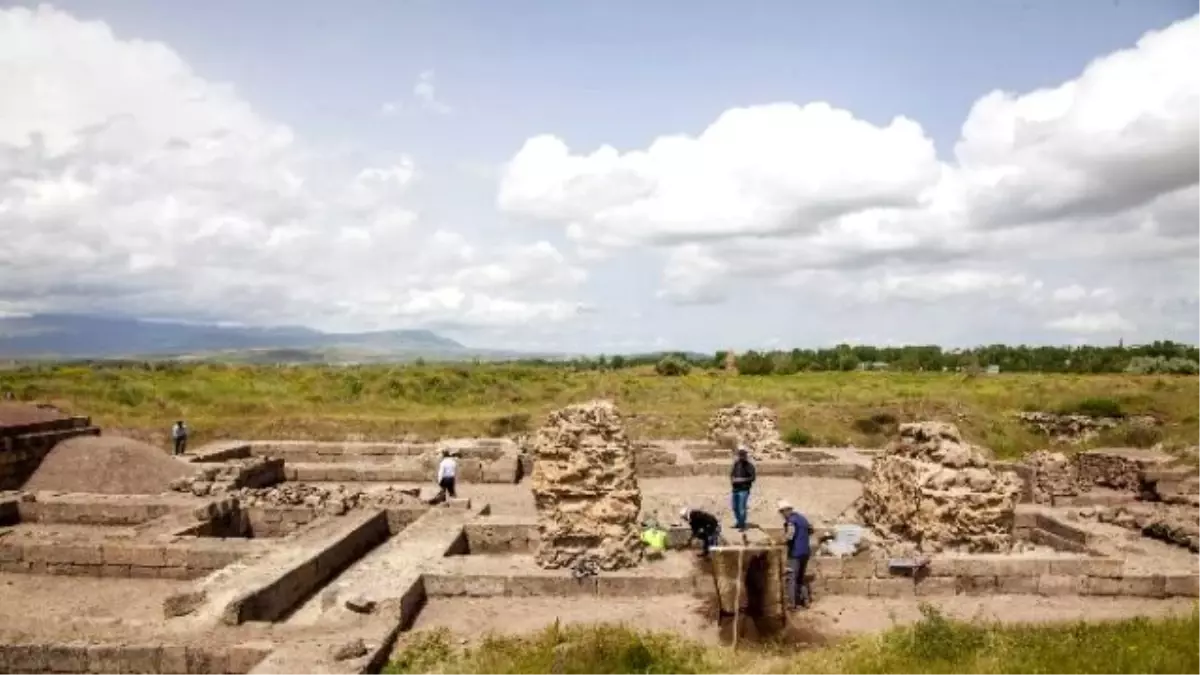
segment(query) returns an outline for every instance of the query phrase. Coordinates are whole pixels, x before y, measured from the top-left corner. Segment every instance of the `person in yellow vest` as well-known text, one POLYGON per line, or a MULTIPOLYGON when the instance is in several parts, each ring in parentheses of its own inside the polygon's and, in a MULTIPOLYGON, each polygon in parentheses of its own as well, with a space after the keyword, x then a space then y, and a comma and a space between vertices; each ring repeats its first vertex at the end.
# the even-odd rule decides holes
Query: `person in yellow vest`
POLYGON ((641 540, 646 547, 646 553, 649 558, 659 558, 665 553, 667 542, 667 532, 659 526, 656 521, 649 519, 644 521, 642 527, 641 540))

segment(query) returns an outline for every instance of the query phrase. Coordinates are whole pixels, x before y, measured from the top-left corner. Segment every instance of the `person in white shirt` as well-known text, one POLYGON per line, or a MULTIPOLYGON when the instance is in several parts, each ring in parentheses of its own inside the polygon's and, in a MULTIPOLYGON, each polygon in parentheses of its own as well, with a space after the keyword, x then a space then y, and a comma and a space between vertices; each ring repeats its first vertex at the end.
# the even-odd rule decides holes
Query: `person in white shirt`
POLYGON ((447 496, 451 498, 456 498, 456 489, 457 461, 455 457, 456 452, 452 449, 444 449, 442 453, 443 457, 438 466, 436 480, 443 493, 443 497, 447 496))
POLYGON ((172 426, 171 435, 174 446, 173 455, 181 455, 186 451, 186 447, 188 435, 188 429, 185 423, 181 419, 172 426))

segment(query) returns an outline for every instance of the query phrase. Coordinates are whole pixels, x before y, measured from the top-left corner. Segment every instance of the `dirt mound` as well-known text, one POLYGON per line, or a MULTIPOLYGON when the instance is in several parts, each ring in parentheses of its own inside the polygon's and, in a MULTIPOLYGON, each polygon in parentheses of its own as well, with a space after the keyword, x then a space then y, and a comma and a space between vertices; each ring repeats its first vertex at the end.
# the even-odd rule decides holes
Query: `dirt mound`
POLYGON ((1013 473, 993 471, 980 450, 964 442, 955 425, 938 422, 901 424, 899 435, 874 462, 857 507, 862 521, 882 535, 915 543, 923 553, 953 548, 974 552, 1008 551, 1012 548, 1015 507, 1021 491, 1020 481, 1013 473))
POLYGON ((171 457, 163 450, 136 440, 118 437, 89 437, 73 438, 60 442, 50 451, 22 489, 28 491, 80 492, 106 494, 156 494, 167 492, 172 481, 195 473, 195 467, 171 457))
POLYGON ((0 427, 13 426, 21 426, 63 419, 67 417, 64 413, 52 407, 44 407, 30 404, 9 402, 0 402, 0 427))
POLYGON ((532 478, 532 490, 537 511, 540 543, 535 558, 540 567, 554 569, 592 562, 602 570, 613 570, 635 566, 640 562, 642 553, 638 520, 641 504, 641 495, 635 473, 635 453, 625 433, 622 420, 614 405, 607 401, 593 401, 552 412, 543 427, 538 430, 534 444, 535 461, 532 478))

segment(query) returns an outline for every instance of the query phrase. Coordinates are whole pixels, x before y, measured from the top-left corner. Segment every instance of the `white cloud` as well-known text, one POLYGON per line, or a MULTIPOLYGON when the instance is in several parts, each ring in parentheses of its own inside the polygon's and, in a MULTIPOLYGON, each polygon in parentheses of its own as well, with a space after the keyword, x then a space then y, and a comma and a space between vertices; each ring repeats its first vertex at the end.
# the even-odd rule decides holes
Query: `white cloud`
POLYGON ((33 311, 128 311, 143 315, 207 317, 256 323, 295 322, 335 329, 372 328, 433 322, 488 326, 571 319, 580 305, 565 296, 584 276, 549 243, 473 246, 463 234, 438 229, 425 221, 412 196, 423 180, 415 159, 402 155, 371 166, 350 166, 321 155, 285 126, 262 117, 229 86, 205 81, 164 44, 117 38, 103 22, 81 22, 66 13, 45 7, 0 11, 0 203, 0 306, 10 313, 33 311))
POLYGON ((1052 88, 1022 94, 995 91, 982 95, 970 110, 949 161, 941 161, 919 123, 902 117, 875 125, 823 103, 758 105, 727 110, 698 135, 663 135, 641 150, 573 152, 562 138, 544 134, 528 138, 504 168, 496 205, 515 217, 557 224, 588 255, 646 245, 668 248, 658 297, 668 302, 716 302, 737 296, 744 303, 775 284, 801 296, 796 302, 924 303, 912 319, 931 326, 938 318, 971 325, 1005 304, 1006 330, 1145 330, 1179 330, 1178 306, 1196 303, 1200 257, 1200 158, 1200 82, 1193 74, 1200 52, 1200 16, 1148 34, 1130 48, 1094 60, 1077 78, 1052 88), (1062 304, 1080 312, 1062 319, 1062 304))
POLYGON ((448 114, 454 111, 451 107, 437 97, 435 86, 435 73, 431 70, 427 70, 420 73, 413 89, 413 95, 420 107, 425 110, 438 114, 448 114))
POLYGON ((1115 311, 1093 313, 1081 312, 1049 322, 1048 326, 1054 329, 1077 334, 1094 334, 1136 330, 1136 326, 1115 311))
POLYGON ((658 138, 647 150, 622 154, 608 145, 587 156, 574 156, 562 140, 548 134, 529 139, 505 169, 498 198, 500 209, 568 225, 568 233, 579 241, 612 246, 792 233, 815 234, 822 223, 841 215, 882 208, 919 206, 923 193, 935 187, 940 174, 933 144, 914 121, 899 117, 881 128, 854 118, 849 112, 818 103, 802 106, 784 103, 726 111, 698 137, 675 136, 658 138))
POLYGON ((399 101, 386 101, 379 107, 379 114, 384 117, 392 117, 400 113, 404 108, 403 102, 399 101))

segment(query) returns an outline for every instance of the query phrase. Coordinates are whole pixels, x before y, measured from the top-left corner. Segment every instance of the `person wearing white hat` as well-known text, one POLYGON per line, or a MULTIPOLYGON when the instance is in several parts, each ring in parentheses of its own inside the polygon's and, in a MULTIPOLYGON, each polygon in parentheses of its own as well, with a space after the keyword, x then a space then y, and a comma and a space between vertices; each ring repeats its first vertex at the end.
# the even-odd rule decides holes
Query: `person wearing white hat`
POLYGON ((694 538, 700 540, 702 547, 699 557, 707 557, 711 548, 719 542, 720 529, 719 520, 713 515, 701 510, 684 507, 680 513, 681 519, 690 526, 691 534, 688 542, 689 546, 694 538))
POLYGON ((784 521, 784 536, 787 541, 788 561, 787 597, 791 609, 795 609, 799 606, 808 607, 810 600, 810 591, 805 578, 807 566, 811 554, 810 541, 812 527, 807 518, 795 510, 788 501, 782 499, 777 502, 777 507, 784 521))

